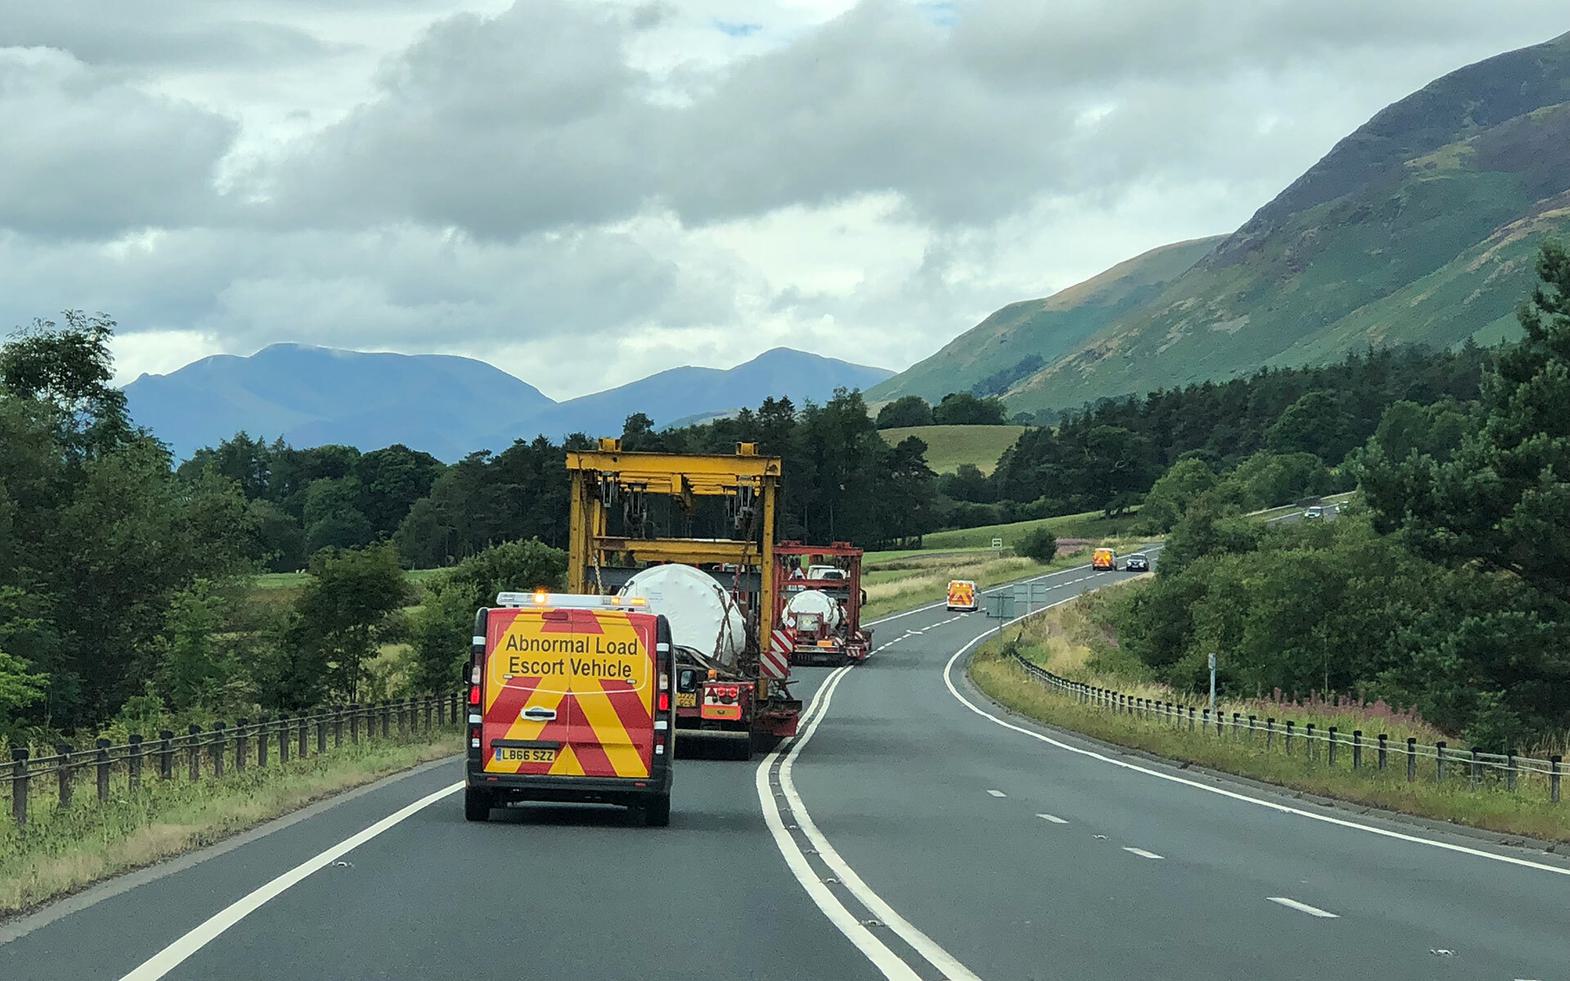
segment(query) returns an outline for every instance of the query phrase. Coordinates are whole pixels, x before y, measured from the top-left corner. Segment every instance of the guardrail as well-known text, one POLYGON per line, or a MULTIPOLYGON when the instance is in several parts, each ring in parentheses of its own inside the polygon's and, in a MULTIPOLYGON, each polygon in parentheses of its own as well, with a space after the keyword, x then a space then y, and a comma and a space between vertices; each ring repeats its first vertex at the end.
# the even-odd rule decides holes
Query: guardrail
POLYGON ((459 693, 401 700, 319 707, 303 715, 253 721, 241 719, 230 725, 218 721, 209 730, 192 724, 184 734, 162 729, 154 739, 132 733, 125 744, 112 745, 100 737, 91 749, 60 742, 51 755, 34 756, 28 748, 12 748, 9 764, 0 763, 0 785, 8 790, 10 818, 18 828, 25 828, 40 802, 64 811, 76 806, 77 773, 91 771, 95 801, 105 803, 118 794, 138 794, 146 783, 211 780, 242 772, 249 766, 285 765, 291 760, 327 754, 346 745, 377 740, 405 739, 457 724, 461 707, 459 693))
POLYGON ((1191 733, 1197 738, 1248 740, 1257 751, 1301 758, 1308 763, 1381 773, 1404 767, 1407 783, 1423 779, 1443 783, 1465 781, 1470 788, 1517 793, 1534 786, 1553 803, 1561 802, 1562 756, 1545 759, 1449 747, 1445 741, 1420 745, 1414 737, 1392 743, 1384 732, 1369 738, 1360 728, 1346 734, 1334 726, 1317 731, 1314 722, 1299 726, 1296 720, 1219 712, 1189 704, 1134 696, 1061 677, 1025 659, 1016 649, 1008 651, 1030 677, 1083 703, 1109 712, 1191 733))

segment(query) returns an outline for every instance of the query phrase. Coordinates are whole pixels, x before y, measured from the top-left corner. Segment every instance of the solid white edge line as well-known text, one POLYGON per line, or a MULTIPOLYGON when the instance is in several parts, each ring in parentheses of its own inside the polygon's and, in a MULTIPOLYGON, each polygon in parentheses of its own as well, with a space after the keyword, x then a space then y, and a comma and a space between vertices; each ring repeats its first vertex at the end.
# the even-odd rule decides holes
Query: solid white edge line
POLYGON ((947 662, 942 672, 944 683, 951 695, 972 712, 1000 726, 1066 751, 1135 772, 1281 813, 1294 815, 1335 826, 1493 861, 1570 877, 1570 869, 1448 842, 1444 842, 1368 825, 1249 796, 1245 794, 1152 769, 1129 761, 1116 759, 1101 753, 1071 745, 1006 721, 978 707, 958 691, 950 676, 956 662, 977 643, 1023 620, 1079 597, 1069 597, 1016 618, 977 636, 960 648, 947 662))
POLYGON ((1123 846, 1122 850, 1142 858, 1153 860, 1162 860, 1163 856, 1147 850, 1135 847, 1127 846, 1123 846))
MULTIPOLYGON (((942 974, 947 981, 981 981, 966 966, 902 916, 867 885, 818 829, 794 784, 792 775, 795 759, 827 716, 835 691, 849 669, 843 667, 834 674, 821 691, 823 705, 806 730, 790 747, 780 768, 779 781, 798 826, 819 854, 819 858, 836 874, 840 881, 864 907, 942 974)), ((765 777, 760 777, 760 796, 767 785, 765 777)))
POLYGON ((1299 911, 1318 918, 1339 918, 1339 915, 1286 897, 1267 897, 1268 901, 1299 911))
MULTIPOLYGON (((769 783, 769 772, 782 751, 777 749, 766 756, 755 772, 755 786, 770 834, 792 873, 809 897, 835 928, 853 944, 884 977, 901 981, 920 981, 920 976, 864 926, 819 879, 784 824, 769 783)), ((850 668, 846 666, 836 669, 815 695, 803 719, 810 719, 800 736, 791 742, 787 756, 808 740, 827 707, 826 693, 850 668)))
POLYGON ((376 837, 428 806, 462 789, 465 783, 459 781, 407 805, 282 874, 219 911, 163 949, 123 977, 122 981, 151 981, 161 978, 231 927, 272 899, 355 848, 376 837))

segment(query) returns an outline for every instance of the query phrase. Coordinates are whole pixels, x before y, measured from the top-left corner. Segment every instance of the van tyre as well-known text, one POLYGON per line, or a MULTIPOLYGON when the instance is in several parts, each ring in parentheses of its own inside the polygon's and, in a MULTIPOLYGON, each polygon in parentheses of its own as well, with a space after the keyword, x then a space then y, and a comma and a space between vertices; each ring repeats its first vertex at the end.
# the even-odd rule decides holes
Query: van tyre
POLYGON ((641 808, 643 823, 649 827, 665 827, 669 825, 671 801, 669 793, 652 796, 641 808))
POLYGON ((493 797, 487 790, 472 788, 465 788, 465 817, 468 822, 487 822, 493 805, 493 797))

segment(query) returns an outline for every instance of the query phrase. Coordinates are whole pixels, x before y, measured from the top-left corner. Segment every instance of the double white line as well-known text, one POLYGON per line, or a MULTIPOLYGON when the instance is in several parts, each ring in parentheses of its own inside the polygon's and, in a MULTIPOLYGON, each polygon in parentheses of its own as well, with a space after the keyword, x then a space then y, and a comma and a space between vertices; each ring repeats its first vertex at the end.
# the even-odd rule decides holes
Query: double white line
POLYGON ((825 916, 887 978, 902 981, 921 981, 921 975, 889 947, 849 909, 808 860, 796 836, 791 833, 779 801, 783 798, 791 820, 841 887, 885 927, 951 981, 981 981, 972 971, 902 916, 865 883, 814 824, 794 784, 791 774, 796 756, 809 743, 827 712, 837 687, 851 667, 846 665, 833 671, 815 695, 802 719, 806 727, 788 746, 770 753, 757 768, 755 783, 767 827, 793 875, 825 916))

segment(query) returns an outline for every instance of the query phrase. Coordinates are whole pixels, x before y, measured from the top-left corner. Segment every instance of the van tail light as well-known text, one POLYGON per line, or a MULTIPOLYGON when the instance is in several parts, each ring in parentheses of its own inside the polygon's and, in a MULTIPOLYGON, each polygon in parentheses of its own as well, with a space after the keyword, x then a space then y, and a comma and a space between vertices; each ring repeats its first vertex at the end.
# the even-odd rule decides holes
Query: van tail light
POLYGON ((478 705, 480 701, 481 667, 477 661, 471 667, 469 682, 470 686, 468 694, 468 705, 478 705))
POLYGON ((481 737, 481 729, 478 725, 469 727, 470 747, 477 749, 480 747, 481 737))
POLYGON ((468 705, 478 705, 480 702, 480 689, 477 685, 473 685, 469 688, 468 697, 468 705))
POLYGON ((657 710, 661 712, 668 712, 670 709, 670 693, 666 690, 662 690, 658 693, 657 702, 657 710))

